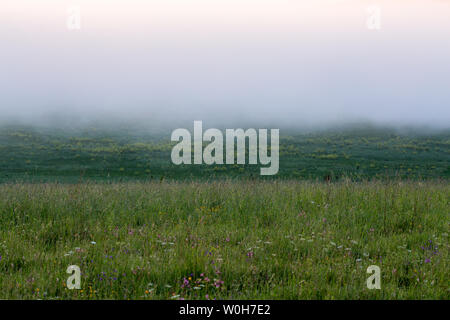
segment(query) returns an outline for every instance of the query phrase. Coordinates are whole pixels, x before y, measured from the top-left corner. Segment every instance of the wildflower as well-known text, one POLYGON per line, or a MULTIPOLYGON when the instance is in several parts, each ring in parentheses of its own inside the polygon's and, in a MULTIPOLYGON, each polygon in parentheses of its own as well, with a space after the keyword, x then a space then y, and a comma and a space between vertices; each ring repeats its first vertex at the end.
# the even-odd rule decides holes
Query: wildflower
POLYGON ((426 260, 425 258, 425 263, 430 263, 431 261, 428 257, 426 260))
POLYGON ((183 281, 183 285, 182 283, 181 288, 189 287, 190 282, 189 281, 188 279, 184 278, 183 281))
POLYGON ((220 280, 215 280, 214 285, 216 288, 220 288, 224 283, 224 281, 220 280))

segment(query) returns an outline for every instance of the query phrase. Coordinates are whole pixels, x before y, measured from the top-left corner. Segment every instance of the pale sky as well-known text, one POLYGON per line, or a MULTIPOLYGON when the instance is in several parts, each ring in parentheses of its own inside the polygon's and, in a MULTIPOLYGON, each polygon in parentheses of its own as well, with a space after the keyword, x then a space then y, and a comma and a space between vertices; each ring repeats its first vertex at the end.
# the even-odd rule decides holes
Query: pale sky
POLYGON ((142 119, 156 115, 169 119, 203 120, 208 119, 259 119, 276 123, 302 123, 317 124, 351 121, 359 119, 391 124, 415 124, 449 128, 450 121, 450 1, 444 0, 219 0, 53 0, 2 0, 0 4, 0 118, 19 117, 37 119, 53 112, 81 115, 94 118, 107 114, 142 119), (369 17, 367 9, 371 4, 381 9, 380 30, 369 30, 366 24, 369 17), (68 9, 74 6, 80 8, 81 30, 67 29, 68 9))

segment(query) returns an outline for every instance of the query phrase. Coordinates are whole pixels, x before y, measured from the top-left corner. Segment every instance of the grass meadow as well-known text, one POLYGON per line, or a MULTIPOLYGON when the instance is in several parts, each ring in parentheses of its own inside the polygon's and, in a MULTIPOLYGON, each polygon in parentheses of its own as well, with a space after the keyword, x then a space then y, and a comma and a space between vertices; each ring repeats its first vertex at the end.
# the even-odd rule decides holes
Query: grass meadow
POLYGON ((60 184, 56 183, 5 183, 0 185, 0 298, 5 299, 448 299, 450 274, 449 241, 450 186, 446 180, 420 181, 378 181, 352 182, 345 179, 337 182, 236 180, 226 179, 209 182, 145 182, 60 184), (366 288, 367 268, 372 264, 381 268, 381 290, 370 290, 366 288), (67 290, 67 267, 78 264, 82 273, 80 290, 67 290))

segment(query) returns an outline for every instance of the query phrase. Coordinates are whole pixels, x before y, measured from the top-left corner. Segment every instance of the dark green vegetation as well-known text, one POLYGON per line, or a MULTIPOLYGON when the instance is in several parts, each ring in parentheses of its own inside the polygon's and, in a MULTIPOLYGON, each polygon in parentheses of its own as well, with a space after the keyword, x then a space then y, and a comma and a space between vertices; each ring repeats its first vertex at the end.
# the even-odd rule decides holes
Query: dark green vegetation
POLYGON ((215 182, 163 182, 99 184, 95 183, 71 184, 0 184, 0 298, 12 299, 179 299, 449 299, 450 260, 449 253, 449 184, 445 182, 355 182, 343 181, 335 183, 287 181, 219 181, 215 182), (70 264, 81 267, 81 290, 68 290, 65 285, 68 275, 65 271, 70 264), (381 268, 381 290, 368 290, 366 268, 375 264, 381 268))
MULTIPOLYGON (((125 128, 112 130, 87 127, 82 130, 73 130, 41 129, 31 127, 3 126, 0 130, 0 182, 14 181, 43 182, 53 181, 76 182, 81 180, 116 181, 159 179, 188 179, 192 178, 211 179, 223 177, 259 177, 259 165, 226 165, 214 166, 198 165, 176 166, 171 163, 170 154, 172 147, 175 143, 170 143, 170 130, 154 134, 132 131, 125 128)), ((355 180, 363 180, 373 178, 399 178, 418 179, 439 178, 448 179, 450 175, 450 131, 431 134, 399 134, 392 130, 372 128, 366 129, 352 129, 303 134, 281 129, 280 148, 280 171, 276 178, 324 179, 329 176, 333 180, 338 180, 345 176, 355 180)))

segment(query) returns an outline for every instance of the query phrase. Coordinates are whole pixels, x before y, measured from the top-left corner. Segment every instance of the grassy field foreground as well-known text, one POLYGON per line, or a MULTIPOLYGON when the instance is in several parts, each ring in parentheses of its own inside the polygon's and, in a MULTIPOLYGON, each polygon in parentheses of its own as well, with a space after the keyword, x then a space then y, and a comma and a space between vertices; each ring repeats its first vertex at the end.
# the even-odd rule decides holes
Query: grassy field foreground
POLYGON ((450 188, 448 182, 351 182, 327 183, 276 181, 218 181, 214 182, 166 182, 99 184, 89 183, 72 185, 50 184, 0 184, 0 298, 7 299, 443 299, 449 299, 449 202, 450 188), (366 286, 366 268, 374 264, 381 268, 381 290, 368 290, 366 286), (68 265, 78 265, 82 271, 81 290, 66 289, 68 265))

